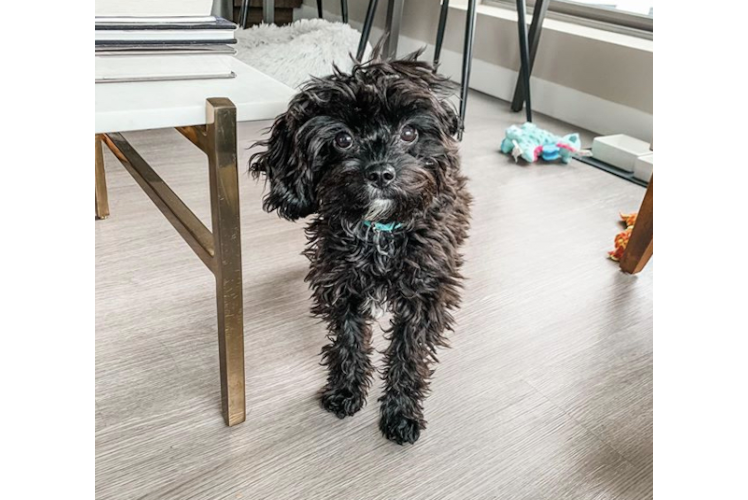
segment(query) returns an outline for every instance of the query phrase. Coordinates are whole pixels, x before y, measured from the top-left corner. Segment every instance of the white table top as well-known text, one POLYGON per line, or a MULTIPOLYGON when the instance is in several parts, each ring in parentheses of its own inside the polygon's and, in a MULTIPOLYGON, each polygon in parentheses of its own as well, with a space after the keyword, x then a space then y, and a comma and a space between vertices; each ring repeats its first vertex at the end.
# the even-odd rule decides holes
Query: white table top
POLYGON ((252 121, 273 119, 285 110, 294 90, 236 59, 232 59, 232 68, 237 77, 230 79, 119 83, 95 83, 95 133, 116 132, 206 124, 206 98, 227 97, 237 106, 237 121, 252 121))

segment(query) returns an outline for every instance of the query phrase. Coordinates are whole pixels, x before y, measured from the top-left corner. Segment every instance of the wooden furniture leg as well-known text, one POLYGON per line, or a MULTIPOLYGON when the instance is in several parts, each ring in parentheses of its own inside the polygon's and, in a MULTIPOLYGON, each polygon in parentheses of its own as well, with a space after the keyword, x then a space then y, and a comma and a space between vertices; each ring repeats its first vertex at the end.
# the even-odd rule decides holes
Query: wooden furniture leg
POLYGON ((95 135, 95 215, 96 219, 106 219, 110 214, 106 181, 106 177, 103 158, 102 145, 102 140, 101 135, 95 135))
POLYGON ((629 241, 620 263, 621 270, 627 273, 635 274, 641 271, 646 265, 650 259, 653 253, 653 178, 651 178, 643 201, 640 209, 629 241))

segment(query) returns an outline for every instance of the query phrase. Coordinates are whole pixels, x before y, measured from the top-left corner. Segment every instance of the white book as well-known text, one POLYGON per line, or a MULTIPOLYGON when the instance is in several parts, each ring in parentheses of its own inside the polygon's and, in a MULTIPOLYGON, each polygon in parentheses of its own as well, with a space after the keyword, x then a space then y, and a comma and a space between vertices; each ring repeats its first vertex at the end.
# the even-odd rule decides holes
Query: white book
POLYGON ((213 16, 197 16, 145 17, 137 17, 109 16, 104 17, 95 17, 95 23, 99 25, 138 24, 136 25, 161 24, 192 24, 211 23, 215 22, 217 18, 213 16))
POLYGON ((211 44, 207 45, 197 44, 184 45, 178 44, 160 44, 156 45, 152 44, 124 44, 120 45, 97 46, 95 50, 95 55, 110 57, 179 54, 229 55, 232 56, 236 54, 236 49, 228 45, 216 44, 211 44))
POLYGON ((232 78, 232 56, 224 55, 182 54, 180 55, 141 55, 110 57, 95 57, 95 73, 96 83, 131 81, 180 80, 215 78, 232 78))
POLYGON ((227 30, 142 30, 137 31, 129 30, 95 30, 95 42, 175 42, 179 41, 200 42, 232 42, 235 40, 233 31, 227 30))
POLYGON ((139 17, 154 16, 161 16, 165 17, 176 16, 210 16, 213 4, 213 0, 95 0, 95 16, 135 16, 139 17))

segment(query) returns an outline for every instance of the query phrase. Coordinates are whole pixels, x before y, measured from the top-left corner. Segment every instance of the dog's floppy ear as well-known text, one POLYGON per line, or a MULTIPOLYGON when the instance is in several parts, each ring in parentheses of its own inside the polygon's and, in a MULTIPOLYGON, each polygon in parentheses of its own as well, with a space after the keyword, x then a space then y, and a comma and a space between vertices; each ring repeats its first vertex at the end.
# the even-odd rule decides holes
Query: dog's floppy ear
POLYGON ((448 131, 449 135, 454 136, 459 132, 461 126, 460 119, 457 113, 454 108, 448 100, 444 99, 445 100, 441 101, 444 114, 442 119, 446 126, 448 131))
POLYGON ((310 214, 316 211, 316 203, 313 187, 313 174, 305 155, 305 148, 300 145, 297 136, 298 129, 305 123, 304 103, 298 96, 292 100, 288 110, 277 118, 272 126, 269 139, 257 142, 255 146, 267 147, 266 150, 253 154, 250 159, 250 171, 255 178, 264 172, 270 185, 270 189, 263 199, 263 209, 268 212, 276 210, 280 216, 292 221, 310 214))

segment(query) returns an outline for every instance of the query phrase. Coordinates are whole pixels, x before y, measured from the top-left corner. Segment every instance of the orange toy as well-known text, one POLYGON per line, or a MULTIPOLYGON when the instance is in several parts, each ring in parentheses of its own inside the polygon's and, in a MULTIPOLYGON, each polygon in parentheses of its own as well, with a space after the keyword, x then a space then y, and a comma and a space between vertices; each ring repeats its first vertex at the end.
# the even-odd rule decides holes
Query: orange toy
POLYGON ((626 229, 618 234, 616 236, 614 240, 615 250, 608 252, 609 259, 619 262, 623 255, 631 235, 637 216, 638 212, 634 212, 629 214, 618 214, 625 225, 626 229))

